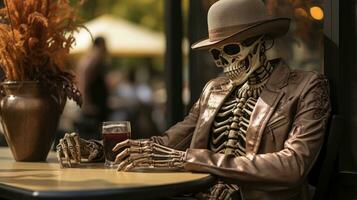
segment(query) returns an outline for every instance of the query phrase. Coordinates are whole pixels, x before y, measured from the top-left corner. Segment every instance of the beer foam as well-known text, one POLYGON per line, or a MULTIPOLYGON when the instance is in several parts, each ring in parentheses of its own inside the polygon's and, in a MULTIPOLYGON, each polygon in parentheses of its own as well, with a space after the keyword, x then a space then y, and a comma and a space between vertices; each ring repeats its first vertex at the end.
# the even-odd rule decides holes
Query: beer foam
POLYGON ((118 124, 113 124, 103 125, 103 129, 102 127, 104 134, 105 132, 110 133, 117 133, 130 132, 130 125, 122 123, 118 124))

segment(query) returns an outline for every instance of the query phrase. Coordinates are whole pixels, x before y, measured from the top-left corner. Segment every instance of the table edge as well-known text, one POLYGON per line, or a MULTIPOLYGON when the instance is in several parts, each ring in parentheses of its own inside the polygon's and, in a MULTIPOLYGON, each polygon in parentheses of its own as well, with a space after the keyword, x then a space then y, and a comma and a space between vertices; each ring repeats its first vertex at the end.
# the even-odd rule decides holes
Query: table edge
POLYGON ((196 180, 177 183, 173 183, 164 185, 146 186, 141 186, 130 188, 117 188, 105 189, 83 190, 72 190, 68 191, 64 190, 54 191, 40 191, 24 189, 18 187, 7 185, 3 183, 0 183, 0 197, 7 199, 13 199, 40 200, 38 199, 45 200, 64 199, 69 200, 74 199, 78 200, 83 199, 89 200, 93 199, 97 200, 98 198, 103 199, 109 199, 118 198, 119 195, 121 199, 142 199, 145 195, 145 199, 165 197, 182 193, 188 192, 190 193, 197 192, 209 186, 213 185, 216 179, 212 174, 208 176, 196 180), (146 198, 145 194, 158 194, 153 197, 146 198), (136 194, 141 193, 140 197, 135 197, 131 196, 135 193, 136 194))

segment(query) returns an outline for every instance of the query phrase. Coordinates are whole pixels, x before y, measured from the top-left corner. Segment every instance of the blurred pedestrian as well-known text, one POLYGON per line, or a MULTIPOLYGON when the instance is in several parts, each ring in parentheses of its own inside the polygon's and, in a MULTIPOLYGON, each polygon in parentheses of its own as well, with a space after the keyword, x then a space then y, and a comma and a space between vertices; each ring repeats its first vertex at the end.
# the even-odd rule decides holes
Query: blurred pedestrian
POLYGON ((105 61, 107 56, 107 52, 105 39, 102 37, 97 37, 92 48, 86 55, 82 57, 78 64, 77 69, 78 85, 81 92, 83 96, 83 103, 80 118, 75 122, 75 126, 78 131, 85 137, 92 138, 100 138, 100 130, 101 122, 106 120, 109 113, 109 110, 107 105, 108 91, 107 87, 105 83, 105 78, 107 66, 105 61))

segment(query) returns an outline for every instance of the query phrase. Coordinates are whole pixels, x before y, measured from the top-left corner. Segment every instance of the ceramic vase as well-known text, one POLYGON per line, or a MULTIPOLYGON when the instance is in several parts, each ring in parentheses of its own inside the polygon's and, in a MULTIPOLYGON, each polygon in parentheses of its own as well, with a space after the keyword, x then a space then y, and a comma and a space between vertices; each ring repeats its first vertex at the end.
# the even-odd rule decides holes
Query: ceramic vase
POLYGON ((29 161, 33 162, 40 161, 45 161, 52 144, 57 128, 60 116, 62 112, 63 108, 59 103, 55 96, 50 94, 46 88, 42 86, 37 82, 31 81, 24 81, 20 82, 5 82, 0 85, 5 96, 0 100, 0 107, 1 121, 3 128, 5 137, 8 144, 16 161, 29 161))

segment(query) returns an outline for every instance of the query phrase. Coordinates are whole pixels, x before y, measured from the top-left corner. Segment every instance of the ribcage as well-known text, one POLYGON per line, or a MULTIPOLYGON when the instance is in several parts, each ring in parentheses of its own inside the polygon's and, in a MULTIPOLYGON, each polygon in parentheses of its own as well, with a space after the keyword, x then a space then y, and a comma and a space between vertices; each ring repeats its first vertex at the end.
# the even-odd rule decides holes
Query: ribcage
POLYGON ((239 91, 234 91, 226 100, 221 107, 216 116, 212 127, 210 141, 210 149, 215 152, 224 154, 229 155, 241 156, 245 154, 246 132, 249 124, 250 117, 256 103, 256 99, 252 97, 248 98, 238 98, 236 94, 239 91))
POLYGON ((233 121, 233 111, 237 104, 237 101, 235 97, 231 95, 227 99, 223 104, 217 114, 213 123, 211 134, 210 149, 215 152, 220 153, 224 153, 225 147, 226 141, 227 143, 230 127, 233 121))

